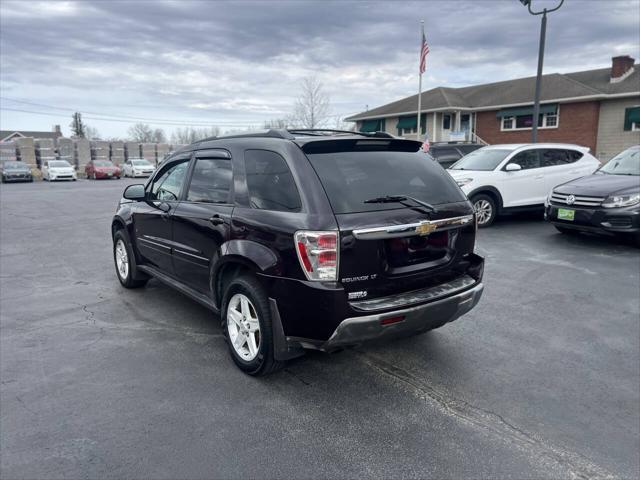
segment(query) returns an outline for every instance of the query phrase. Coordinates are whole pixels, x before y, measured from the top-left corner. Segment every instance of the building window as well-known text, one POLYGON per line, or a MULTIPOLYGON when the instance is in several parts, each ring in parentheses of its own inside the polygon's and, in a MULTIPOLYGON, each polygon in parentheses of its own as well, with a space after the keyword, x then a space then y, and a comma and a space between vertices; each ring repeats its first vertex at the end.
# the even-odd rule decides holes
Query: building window
MULTIPOLYGON (((505 131, 510 130, 526 130, 532 128, 533 120, 533 115, 528 114, 526 115, 508 116, 502 117, 501 124, 501 130, 505 131)), ((552 113, 539 114, 538 128, 557 128, 558 124, 558 112, 552 113)))
POLYGON ((446 113, 444 113, 442 119, 442 129, 445 130, 450 130, 451 128, 451 115, 446 113))
POLYGON ((412 134, 418 133, 417 132, 417 127, 413 127, 415 128, 404 128, 398 129, 399 135, 412 134))

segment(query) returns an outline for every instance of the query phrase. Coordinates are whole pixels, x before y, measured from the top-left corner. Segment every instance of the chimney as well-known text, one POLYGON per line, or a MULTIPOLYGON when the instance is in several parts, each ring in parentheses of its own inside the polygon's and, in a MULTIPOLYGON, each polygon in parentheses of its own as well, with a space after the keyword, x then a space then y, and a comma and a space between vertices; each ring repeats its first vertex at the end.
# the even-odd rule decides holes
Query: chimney
POLYGON ((634 64, 635 60, 627 54, 623 56, 612 57, 612 65, 610 83, 616 83, 622 81, 634 72, 634 64))

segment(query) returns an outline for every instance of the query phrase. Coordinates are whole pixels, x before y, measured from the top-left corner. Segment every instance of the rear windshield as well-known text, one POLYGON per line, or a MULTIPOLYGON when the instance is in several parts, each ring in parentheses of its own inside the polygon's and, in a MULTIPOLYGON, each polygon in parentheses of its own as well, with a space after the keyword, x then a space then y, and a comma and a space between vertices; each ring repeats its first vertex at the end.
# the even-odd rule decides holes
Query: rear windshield
POLYGON ((370 151, 349 151, 345 152, 319 153, 307 154, 323 185, 336 214, 396 209, 405 207, 398 203, 364 203, 367 200, 388 195, 409 196, 434 205, 464 201, 466 198, 449 174, 438 164, 422 152, 370 151))

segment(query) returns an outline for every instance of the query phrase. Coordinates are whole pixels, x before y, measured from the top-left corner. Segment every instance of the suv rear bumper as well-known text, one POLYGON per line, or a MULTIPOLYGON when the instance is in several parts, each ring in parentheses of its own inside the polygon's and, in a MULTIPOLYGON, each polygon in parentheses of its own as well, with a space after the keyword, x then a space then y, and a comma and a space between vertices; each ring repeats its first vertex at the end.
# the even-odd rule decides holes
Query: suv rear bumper
POLYGON ((480 281, 471 289, 443 299, 418 306, 378 314, 347 318, 342 321, 329 339, 318 347, 322 350, 329 351, 340 347, 377 339, 407 336, 436 328, 458 318, 472 309, 480 300, 484 286, 480 281), (386 325, 385 321, 394 321, 386 325))
POLYGON ((329 351, 348 345, 355 345, 371 340, 411 335, 438 327, 454 320, 471 310, 478 302, 482 294, 483 259, 473 254, 472 267, 455 280, 429 287, 368 301, 348 301, 347 294, 340 284, 334 283, 312 282, 264 275, 260 275, 269 297, 274 327, 274 338, 283 356, 290 358, 301 353, 301 347, 329 351))

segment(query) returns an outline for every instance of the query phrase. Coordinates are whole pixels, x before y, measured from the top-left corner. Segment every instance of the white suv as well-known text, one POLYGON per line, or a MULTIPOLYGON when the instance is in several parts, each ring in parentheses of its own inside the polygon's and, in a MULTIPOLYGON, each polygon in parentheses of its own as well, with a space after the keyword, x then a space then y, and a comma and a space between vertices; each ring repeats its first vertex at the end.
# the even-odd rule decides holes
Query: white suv
POLYGON ((537 143, 539 144, 508 144, 487 146, 468 154, 452 165, 448 171, 474 205, 477 212, 478 226, 486 227, 492 224, 498 214, 513 209, 543 208, 546 197, 555 186, 583 176, 590 175, 600 166, 600 162, 589 153, 589 148, 570 144, 537 143))

